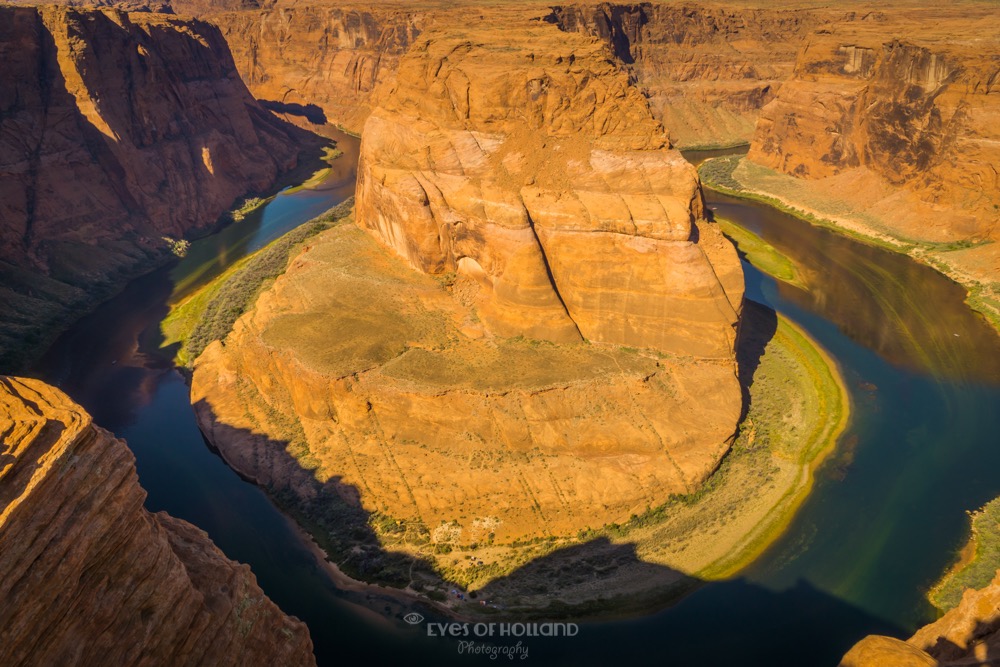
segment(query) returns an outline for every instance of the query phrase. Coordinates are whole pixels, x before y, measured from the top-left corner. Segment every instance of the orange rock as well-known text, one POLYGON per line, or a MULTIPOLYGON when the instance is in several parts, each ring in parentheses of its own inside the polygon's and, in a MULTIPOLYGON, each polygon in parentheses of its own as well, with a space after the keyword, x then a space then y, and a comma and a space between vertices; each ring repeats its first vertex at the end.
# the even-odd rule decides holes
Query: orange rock
POLYGON ((0 512, 0 664, 69 665, 209 664, 216 665, 315 665, 308 629, 299 620, 284 615, 261 591, 248 567, 229 561, 200 529, 163 513, 151 514, 143 508, 145 493, 138 484, 132 455, 125 444, 91 423, 90 416, 59 391, 34 379, 0 378, 0 512))
MULTIPOLYGON (((492 27, 423 35, 402 60, 396 83, 380 94, 384 102, 367 121, 362 143, 357 202, 357 220, 417 269, 435 274, 453 271, 476 278, 483 286, 479 316, 500 336, 527 335, 559 342, 584 339, 655 349, 668 353, 731 359, 737 313, 742 301, 742 284, 731 280, 728 294, 698 240, 700 232, 717 242, 719 235, 713 226, 696 227, 703 207, 695 171, 677 152, 668 149, 665 133, 623 71, 612 62, 601 42, 541 23, 502 31, 492 27)), ((714 257, 722 273, 739 272, 737 257, 731 251, 714 257)))
MULTIPOLYGON (((891 225, 896 236, 929 241, 1000 238, 1000 179, 994 166, 1000 161, 1000 105, 996 93, 996 52, 1000 23, 994 11, 984 8, 927 7, 847 17, 816 32, 805 41, 792 78, 783 84, 776 99, 763 110, 749 155, 751 161, 805 179, 820 179, 856 170, 860 178, 881 181, 890 192, 880 203, 863 205, 891 225)), ((839 193, 848 204, 854 202, 852 191, 839 193)))
POLYGON ((904 667, 928 665, 950 666, 988 664, 994 661, 1000 652, 1000 570, 989 585, 980 590, 966 590, 959 605, 934 622, 925 626, 906 642, 875 636, 868 636, 852 648, 842 661, 842 667, 904 667))
POLYGON ((319 235, 237 323, 224 342, 211 344, 196 362, 191 393, 203 430, 234 468, 274 491, 355 555, 372 547, 355 537, 386 519, 406 528, 377 536, 386 543, 420 551, 441 569, 450 567, 449 545, 482 546, 508 571, 519 561, 521 542, 547 536, 573 540, 581 530, 621 521, 697 488, 710 476, 729 447, 742 406, 732 345, 744 288, 736 250, 703 215, 696 172, 667 142, 663 129, 600 40, 525 19, 521 10, 511 10, 504 30, 468 25, 424 32, 401 60, 396 81, 377 94, 382 102, 365 123, 355 209, 358 226, 346 224, 319 235), (349 530, 328 519, 329 511, 345 501, 380 520, 349 530), (428 541, 443 548, 427 555, 428 541))

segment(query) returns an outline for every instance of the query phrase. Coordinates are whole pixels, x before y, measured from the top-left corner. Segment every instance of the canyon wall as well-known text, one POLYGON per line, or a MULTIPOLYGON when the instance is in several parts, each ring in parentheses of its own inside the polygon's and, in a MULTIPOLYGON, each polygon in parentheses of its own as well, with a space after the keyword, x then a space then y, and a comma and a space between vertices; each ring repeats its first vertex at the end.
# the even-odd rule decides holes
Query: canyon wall
POLYGON ((1000 175, 1000 66, 995 55, 1000 45, 1000 20, 988 9, 972 6, 960 10, 936 8, 881 12, 871 20, 834 23, 806 38, 791 78, 783 84, 776 99, 763 110, 748 157, 753 162, 802 179, 839 184, 834 193, 884 221, 896 236, 929 242, 996 239, 1000 233, 1000 175), (885 186, 879 197, 867 197, 875 182, 885 186))
POLYGON ((980 590, 966 590, 960 604, 936 621, 922 628, 906 641, 876 635, 868 636, 853 647, 843 658, 840 667, 943 667, 993 664, 1000 655, 1000 572, 997 577, 986 587, 980 590))
POLYGON ((314 119, 318 110, 323 119, 357 133, 373 107, 372 95, 378 84, 393 77, 400 57, 420 32, 424 10, 395 7, 344 6, 318 2, 303 5, 296 3, 279 4, 265 11, 239 11, 216 13, 218 9, 178 4, 177 11, 205 15, 220 27, 233 52, 236 64, 244 80, 256 97, 267 102, 272 109, 311 112, 314 119))
POLYGON ((222 342, 212 343, 195 363, 191 394, 204 432, 236 469, 267 487, 328 538, 354 563, 375 560, 377 548, 409 550, 449 570, 452 546, 478 550, 496 576, 518 565, 518 550, 538 539, 574 540, 582 529, 621 521, 703 485, 730 446, 742 405, 733 350, 744 288, 736 251, 704 214, 696 172, 668 143, 665 131, 601 39, 564 31, 515 8, 478 23, 425 30, 401 59, 396 77, 381 88, 363 134, 354 225, 345 222, 309 243, 222 342), (344 503, 360 510, 362 530, 341 518, 344 503), (358 546, 366 530, 379 540, 358 546))
MULTIPOLYGON (((522 5, 537 19, 558 25, 562 30, 587 33, 606 42, 618 63, 625 66, 649 98, 654 116, 668 128, 672 142, 681 146, 744 143, 750 140, 760 107, 771 100, 780 82, 792 72, 798 41, 827 14, 821 11, 732 8, 715 4, 587 3, 553 6, 541 2, 522 5)), ((468 2, 451 8, 436 4, 381 3, 377 6, 279 0, 248 11, 194 1, 175 0, 173 6, 178 13, 205 17, 222 27, 244 79, 258 98, 295 108, 317 105, 331 121, 359 133, 368 114, 382 101, 372 97, 379 83, 393 80, 400 57, 422 31, 434 25, 459 26, 471 21, 494 21, 491 26, 503 31, 502 16, 488 6, 468 2)))
POLYGON ((61 392, 35 380, 0 377, 0 594, 0 663, 7 665, 315 665, 308 629, 298 620, 285 616, 261 591, 248 567, 229 561, 200 529, 162 513, 151 514, 143 508, 145 493, 138 483, 132 455, 124 443, 91 423, 90 417, 61 392))
POLYGON ((8 368, 22 361, 18 348, 34 345, 36 354, 68 318, 133 275, 150 268, 168 252, 166 237, 178 238, 215 222, 239 195, 271 186, 279 172, 295 164, 302 132, 278 120, 254 100, 239 77, 220 31, 207 23, 151 14, 127 14, 117 10, 82 10, 48 6, 38 8, 4 6, 0 8, 0 178, 0 363, 8 368))
POLYGON ((823 12, 799 9, 737 8, 709 4, 609 3, 556 6, 544 20, 554 23, 564 30, 586 32, 607 42, 620 62, 627 66, 637 83, 647 95, 654 115, 668 128, 672 143, 682 147, 698 145, 728 145, 749 142, 761 107, 773 99, 783 80, 791 74, 800 40, 827 15, 823 12))

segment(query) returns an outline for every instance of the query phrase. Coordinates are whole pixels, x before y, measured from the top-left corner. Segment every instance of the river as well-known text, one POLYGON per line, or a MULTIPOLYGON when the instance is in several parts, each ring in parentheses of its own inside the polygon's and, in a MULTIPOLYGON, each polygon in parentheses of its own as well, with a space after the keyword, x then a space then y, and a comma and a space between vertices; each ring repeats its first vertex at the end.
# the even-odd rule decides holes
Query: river
MULTIPOLYGON (((576 637, 520 639, 533 663, 568 665, 629 663, 641 665, 834 665, 848 647, 869 632, 905 636, 934 616, 922 593, 950 561, 967 536, 966 514, 1000 493, 1000 446, 1000 339, 962 303, 962 288, 914 261, 814 227, 764 205, 733 199, 708 191, 708 206, 759 234, 803 268, 808 292, 777 282, 745 263, 748 298, 764 303, 801 325, 838 360, 853 398, 852 422, 836 455, 819 472, 816 487, 785 535, 736 580, 707 584, 663 612, 636 619, 583 623, 576 637)), ((157 348, 159 325, 173 301, 235 261, 353 194, 359 141, 346 135, 339 138, 344 155, 319 187, 282 194, 244 220, 195 243, 182 261, 138 279, 62 336, 32 373, 61 387, 92 414, 96 422, 129 442, 151 511, 163 510, 203 528, 229 557, 250 564, 265 592, 284 610, 308 623, 321 666, 374 660, 379 664, 467 664, 490 661, 488 656, 460 654, 457 639, 428 638, 426 624, 407 626, 398 607, 384 606, 380 598, 336 588, 296 529, 257 487, 241 479, 208 447, 196 424, 184 378, 157 348)), ((493 644, 515 644, 517 640, 493 638, 493 644)))

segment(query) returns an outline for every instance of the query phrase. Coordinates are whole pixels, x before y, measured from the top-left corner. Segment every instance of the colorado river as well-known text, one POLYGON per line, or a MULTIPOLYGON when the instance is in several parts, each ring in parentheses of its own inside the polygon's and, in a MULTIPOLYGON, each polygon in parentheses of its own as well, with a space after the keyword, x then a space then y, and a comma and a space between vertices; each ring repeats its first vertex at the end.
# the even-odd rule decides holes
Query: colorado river
MULTIPOLYGON (((964 305, 960 287, 908 258, 854 242, 762 205, 707 192, 709 206, 764 238, 802 268, 809 292, 776 282, 745 263, 748 298, 768 305, 803 327, 836 358, 853 395, 852 422, 837 453, 819 472, 817 484, 786 534, 737 580, 707 584, 668 610, 638 619, 584 623, 575 638, 522 638, 532 661, 545 664, 776 665, 833 665, 848 647, 869 632, 906 636, 934 615, 922 595, 960 548, 968 528, 965 513, 999 494, 1000 370, 1000 338, 964 305)), ((353 194, 358 140, 344 136, 333 172, 319 187, 280 195, 246 219, 192 245, 184 261, 139 279, 60 338, 34 374, 61 387, 90 412, 98 424, 128 440, 151 511, 163 510, 203 528, 229 557, 250 564, 265 592, 284 610, 308 623, 321 666, 373 660, 380 664, 469 664, 489 657, 458 653, 457 639, 428 638, 425 624, 404 624, 399 608, 334 586, 296 530, 259 488, 239 478, 208 448, 197 427, 184 378, 157 348, 159 325, 171 302, 242 257, 353 194)))

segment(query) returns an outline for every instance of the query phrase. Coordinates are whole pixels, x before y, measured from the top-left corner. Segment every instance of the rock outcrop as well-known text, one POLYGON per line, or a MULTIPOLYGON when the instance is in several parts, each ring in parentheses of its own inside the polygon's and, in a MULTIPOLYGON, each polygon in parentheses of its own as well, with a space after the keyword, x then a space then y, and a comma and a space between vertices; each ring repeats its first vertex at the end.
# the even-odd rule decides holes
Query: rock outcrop
POLYGON ((1000 571, 997 577, 986 587, 980 590, 967 590, 958 606, 936 621, 922 628, 912 637, 906 641, 876 635, 868 636, 853 647, 842 660, 841 667, 945 667, 964 665, 981 665, 994 664, 1000 657, 1000 571))
POLYGON ((125 444, 91 423, 90 417, 63 393, 36 380, 0 377, 0 596, 0 664, 9 665, 315 665, 308 629, 298 620, 285 616, 261 591, 248 567, 229 561, 200 529, 162 513, 151 514, 143 508, 145 493, 138 484, 133 457, 125 444))
POLYGON ((9 368, 19 361, 15 348, 34 344, 39 352, 53 332, 84 305, 120 285, 124 278, 147 269, 169 252, 166 237, 178 238, 214 223, 238 196, 270 187, 279 173, 295 163, 302 132, 274 117, 251 97, 236 70, 220 31, 207 23, 148 13, 127 14, 117 10, 87 10, 48 6, 38 8, 1 6, 0 15, 0 177, 0 363, 9 368))
MULTIPOLYGON (((668 144, 663 128, 600 40, 533 20, 514 9, 505 28, 467 26, 424 32, 403 57, 396 80, 378 95, 384 103, 368 118, 362 140, 355 225, 344 224, 316 238, 240 320, 224 342, 210 345, 195 364, 191 391, 203 430, 236 469, 268 487, 324 530, 346 533, 374 530, 382 543, 417 550, 447 570, 451 546, 484 547, 496 576, 515 568, 517 547, 538 538, 574 539, 582 529, 620 521, 702 485, 728 449, 742 407, 733 349, 743 290, 742 273, 734 248, 704 217, 695 170, 668 144), (349 503, 368 516, 361 531, 336 517, 337 503, 349 503)), ((366 561, 355 549, 350 562, 366 561)))
POLYGON ((897 236, 920 241, 941 242, 1000 238, 1000 177, 995 166, 1000 162, 1000 68, 996 60, 1000 22, 991 9, 972 6, 960 10, 935 8, 880 12, 869 20, 837 22, 807 38, 791 78, 783 84, 777 98, 763 110, 748 157, 753 162, 798 177, 817 181, 817 188, 826 188, 883 220, 897 236), (869 197, 873 182, 885 186, 881 196, 869 197))
POLYGON ((761 107, 772 100, 780 85, 791 74, 800 41, 811 29, 827 19, 825 11, 743 7, 737 8, 708 4, 638 3, 634 4, 582 3, 555 7, 545 19, 565 30, 590 33, 609 43, 617 59, 627 67, 649 99, 654 116, 668 128, 673 143, 682 146, 739 144, 750 140, 761 107))
MULTIPOLYGON (((736 9, 712 4, 610 3, 587 2, 553 6, 539 2, 520 5, 532 18, 552 23, 564 30, 587 33, 606 41, 619 65, 626 66, 650 100, 653 115, 667 127, 673 142, 683 146, 749 142, 760 107, 771 100, 781 81, 791 73, 799 40, 828 14, 815 10, 736 9)), ((207 18, 221 27, 234 53, 239 71, 257 97, 294 108, 317 105, 329 119, 359 133, 369 113, 383 101, 373 96, 379 84, 392 81, 401 57, 423 30, 436 26, 459 26, 472 20, 502 31, 511 14, 485 4, 467 3, 451 8, 432 3, 334 4, 323 0, 266 2, 247 11, 233 3, 208 3, 197 0, 173 0, 176 12, 207 18)))
POLYGON ((665 353, 731 360, 737 314, 742 298, 742 272, 730 253, 713 256, 719 233, 715 227, 695 225, 704 216, 701 195, 693 167, 669 147, 663 128, 651 115, 645 100, 598 40, 539 25, 499 31, 491 26, 434 34, 413 45, 401 64, 396 83, 381 93, 384 101, 367 121, 362 142, 357 193, 357 221, 417 269, 430 274, 457 272, 481 284, 478 313, 489 329, 502 336, 524 335, 559 342, 586 340, 657 349, 665 353))
POLYGON ((308 109, 318 111, 330 122, 358 133, 375 103, 371 96, 379 84, 394 77, 399 59, 421 30, 428 7, 411 8, 407 5, 352 5, 343 3, 273 3, 264 11, 221 11, 218 5, 195 2, 174 3, 176 11, 207 18, 220 27, 233 52, 237 67, 252 92, 274 109, 301 112, 308 109))

